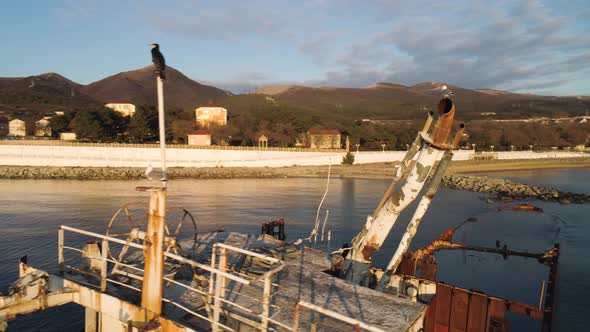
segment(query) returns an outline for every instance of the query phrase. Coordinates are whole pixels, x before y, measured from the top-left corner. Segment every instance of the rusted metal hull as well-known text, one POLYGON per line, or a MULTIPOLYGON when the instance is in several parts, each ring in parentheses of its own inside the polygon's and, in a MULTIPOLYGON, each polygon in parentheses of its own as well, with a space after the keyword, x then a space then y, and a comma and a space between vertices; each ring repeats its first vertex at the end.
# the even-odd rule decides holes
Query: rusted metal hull
POLYGON ((428 332, 437 331, 467 331, 472 332, 505 331, 508 326, 508 322, 505 315, 507 311, 535 319, 540 319, 544 318, 544 312, 540 307, 517 302, 488 295, 482 292, 467 289, 412 276, 396 274, 393 279, 400 294, 412 298, 416 301, 429 303, 424 325, 424 331, 428 332), (411 288, 415 289, 415 293, 409 294, 407 290, 411 288))
MULTIPOLYGON (((436 275, 436 265, 433 261, 432 252, 442 249, 434 246, 425 255, 407 252, 398 270, 389 282, 389 289, 397 290, 398 295, 407 296, 416 301, 430 303, 425 321, 425 331, 509 331, 509 322, 505 315, 507 311, 527 317, 543 320, 542 331, 550 331, 555 328, 556 324, 554 320, 556 309, 559 249, 558 243, 553 248, 542 253, 528 253, 512 252, 513 256, 530 257, 536 258, 542 263, 550 266, 549 279, 546 292, 543 286, 541 290, 541 299, 538 305, 533 305, 517 302, 488 295, 480 291, 468 290, 435 281, 435 275, 428 271, 434 270, 436 275), (415 276, 417 269, 421 270, 421 277, 415 276), (546 302, 543 308, 543 298, 546 302)), ((444 232, 439 241, 450 243, 452 233, 444 232)), ((471 250, 482 251, 477 246, 471 250)))

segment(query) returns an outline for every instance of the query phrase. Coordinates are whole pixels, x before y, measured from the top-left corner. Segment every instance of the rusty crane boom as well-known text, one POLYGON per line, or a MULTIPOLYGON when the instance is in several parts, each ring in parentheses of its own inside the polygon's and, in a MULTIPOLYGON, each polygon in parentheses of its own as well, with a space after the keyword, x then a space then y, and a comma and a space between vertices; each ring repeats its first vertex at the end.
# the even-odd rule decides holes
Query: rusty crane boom
MULTIPOLYGON (((415 233, 437 190, 441 179, 453 155, 452 150, 456 148, 463 133, 464 126, 462 123, 451 142, 449 138, 455 115, 455 106, 450 97, 446 96, 438 102, 438 118, 433 130, 429 133, 430 128, 433 121, 433 113, 430 112, 424 126, 407 152, 396 172, 395 177, 372 215, 368 217, 365 226, 352 241, 352 245, 345 250, 346 254, 340 276, 358 285, 369 286, 371 260, 373 253, 380 249, 403 210, 407 208, 419 195, 429 178, 428 190, 422 198, 411 219, 407 229, 396 251, 387 267, 386 274, 391 274, 400 263, 402 255, 407 249, 415 233)), ((387 282, 387 276, 380 281, 381 286, 387 282)))

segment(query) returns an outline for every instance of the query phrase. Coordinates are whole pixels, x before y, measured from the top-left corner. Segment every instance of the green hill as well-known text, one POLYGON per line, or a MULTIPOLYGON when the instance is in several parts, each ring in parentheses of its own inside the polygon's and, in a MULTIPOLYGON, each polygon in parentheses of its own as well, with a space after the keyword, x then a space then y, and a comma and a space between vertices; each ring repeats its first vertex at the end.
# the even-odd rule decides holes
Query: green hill
POLYGON ((15 116, 31 115, 32 116, 47 114, 57 111, 66 111, 72 109, 101 105, 98 101, 80 92, 80 85, 56 73, 48 73, 39 75, 19 78, 0 78, 0 110, 10 115, 15 116))

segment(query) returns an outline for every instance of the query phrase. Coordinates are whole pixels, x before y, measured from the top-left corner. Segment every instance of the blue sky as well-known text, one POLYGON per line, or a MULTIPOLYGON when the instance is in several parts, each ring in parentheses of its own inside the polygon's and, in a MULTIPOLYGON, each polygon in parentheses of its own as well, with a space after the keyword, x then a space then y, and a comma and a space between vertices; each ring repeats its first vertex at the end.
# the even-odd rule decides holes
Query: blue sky
POLYGON ((0 39, 3 43, 0 76, 24 76, 48 72, 57 72, 77 82, 86 84, 119 72, 144 67, 151 62, 148 43, 159 42, 169 64, 199 82, 211 84, 236 92, 250 91, 256 87, 272 84, 294 84, 362 87, 377 82, 389 82, 407 85, 430 81, 442 82, 470 88, 492 88, 523 92, 564 95, 590 95, 590 6, 587 0, 552 1, 454 1, 447 3, 436 1, 350 0, 248 1, 101 1, 73 0, 33 1, 0 1, 0 39))

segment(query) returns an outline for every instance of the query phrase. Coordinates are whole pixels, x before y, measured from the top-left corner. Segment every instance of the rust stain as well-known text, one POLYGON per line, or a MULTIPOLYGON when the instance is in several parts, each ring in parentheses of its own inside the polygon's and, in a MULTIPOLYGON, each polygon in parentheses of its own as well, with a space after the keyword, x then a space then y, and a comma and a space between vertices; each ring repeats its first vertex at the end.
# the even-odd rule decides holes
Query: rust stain
POLYGON ((373 253, 379 249, 379 245, 377 243, 377 239, 375 234, 369 241, 368 243, 362 250, 363 257, 367 260, 371 259, 373 253))

